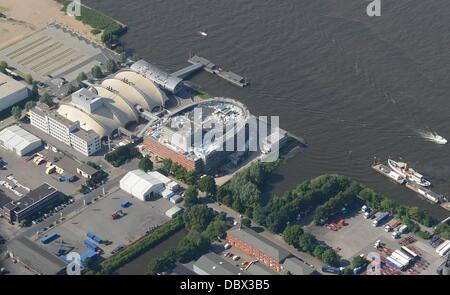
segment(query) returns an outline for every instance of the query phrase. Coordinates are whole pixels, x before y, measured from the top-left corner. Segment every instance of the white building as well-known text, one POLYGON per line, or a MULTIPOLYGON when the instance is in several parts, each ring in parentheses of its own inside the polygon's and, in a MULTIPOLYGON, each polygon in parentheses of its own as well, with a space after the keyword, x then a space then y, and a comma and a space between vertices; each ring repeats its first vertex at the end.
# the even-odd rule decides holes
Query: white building
POLYGON ((73 122, 62 116, 54 112, 51 112, 47 106, 42 104, 40 104, 30 111, 30 123, 41 130, 60 141, 76 150, 86 156, 89 156, 101 149, 101 140, 98 134, 91 130, 87 131, 81 128, 79 121, 73 122))
POLYGON ((15 104, 29 97, 29 93, 28 88, 23 84, 0 72, 0 112, 15 104))
POLYGON ((11 151, 15 152, 18 156, 23 156, 27 154, 40 147, 42 144, 41 140, 32 134, 16 125, 3 129, 0 133, 0 145, 11 151))
POLYGON ((175 206, 166 211, 165 215, 170 218, 172 219, 179 215, 179 214, 183 212, 183 208, 177 207, 179 206, 175 206))
POLYGON ((127 173, 120 181, 120 188, 140 200, 145 201, 149 200, 156 196, 161 194, 165 190, 165 185, 163 181, 161 181, 160 173, 156 172, 152 172, 148 174, 141 170, 134 170, 127 173))

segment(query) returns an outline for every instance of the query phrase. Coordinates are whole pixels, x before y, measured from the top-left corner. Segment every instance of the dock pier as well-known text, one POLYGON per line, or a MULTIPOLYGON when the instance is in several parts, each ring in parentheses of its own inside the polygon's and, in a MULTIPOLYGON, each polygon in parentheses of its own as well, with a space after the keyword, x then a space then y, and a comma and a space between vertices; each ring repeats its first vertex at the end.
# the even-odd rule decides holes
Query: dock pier
POLYGON ((247 79, 233 72, 223 70, 220 66, 212 62, 205 58, 196 55, 192 55, 188 60, 188 62, 193 64, 172 74, 179 77, 185 76, 195 71, 202 69, 212 74, 216 75, 233 84, 240 87, 244 87, 250 85, 247 79))
POLYGON ((389 166, 382 164, 377 163, 372 165, 372 169, 394 181, 396 183, 401 185, 405 185, 405 187, 411 190, 428 201, 434 204, 439 204, 443 208, 450 211, 450 208, 446 205, 447 200, 445 196, 432 191, 427 188, 406 180, 393 171, 389 166))

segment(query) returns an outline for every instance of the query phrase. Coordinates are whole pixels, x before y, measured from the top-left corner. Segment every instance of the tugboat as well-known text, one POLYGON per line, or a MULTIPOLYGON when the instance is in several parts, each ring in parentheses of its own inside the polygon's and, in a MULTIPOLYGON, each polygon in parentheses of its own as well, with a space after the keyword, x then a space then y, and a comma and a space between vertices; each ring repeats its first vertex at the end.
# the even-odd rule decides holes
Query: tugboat
POLYGON ((409 181, 417 184, 423 187, 427 187, 431 186, 431 182, 425 179, 421 174, 417 172, 413 169, 409 167, 407 163, 401 162, 397 162, 391 159, 388 159, 388 161, 389 167, 409 181))

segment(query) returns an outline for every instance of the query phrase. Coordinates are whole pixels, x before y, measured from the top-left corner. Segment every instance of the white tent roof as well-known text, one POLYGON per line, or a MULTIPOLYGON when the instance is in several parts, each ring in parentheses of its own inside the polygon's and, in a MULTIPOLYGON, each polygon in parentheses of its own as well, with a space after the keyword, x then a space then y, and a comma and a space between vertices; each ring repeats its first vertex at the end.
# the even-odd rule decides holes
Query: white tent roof
POLYGON ((29 146, 36 143, 40 143, 41 141, 40 139, 27 131, 16 125, 14 125, 0 131, 0 142, 7 148, 13 150, 20 151, 25 149, 29 146))
POLYGON ((120 181, 120 185, 121 189, 133 195, 133 196, 140 197, 145 195, 148 191, 152 190, 159 189, 163 186, 163 182, 162 182, 157 178, 140 170, 134 170, 127 173, 120 181))
POLYGON ((156 171, 151 171, 153 172, 148 172, 148 173, 152 178, 157 180, 166 185, 173 181, 171 179, 156 171))

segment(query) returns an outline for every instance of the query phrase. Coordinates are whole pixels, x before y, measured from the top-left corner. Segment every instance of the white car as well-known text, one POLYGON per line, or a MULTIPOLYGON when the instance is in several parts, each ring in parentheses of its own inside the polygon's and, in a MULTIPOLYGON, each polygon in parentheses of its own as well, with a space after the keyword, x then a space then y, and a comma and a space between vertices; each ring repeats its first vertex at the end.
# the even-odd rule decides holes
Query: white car
POLYGON ((240 258, 240 257, 236 255, 232 257, 233 262, 234 261, 238 261, 240 258))

